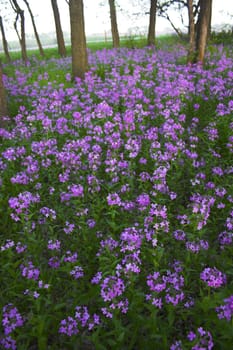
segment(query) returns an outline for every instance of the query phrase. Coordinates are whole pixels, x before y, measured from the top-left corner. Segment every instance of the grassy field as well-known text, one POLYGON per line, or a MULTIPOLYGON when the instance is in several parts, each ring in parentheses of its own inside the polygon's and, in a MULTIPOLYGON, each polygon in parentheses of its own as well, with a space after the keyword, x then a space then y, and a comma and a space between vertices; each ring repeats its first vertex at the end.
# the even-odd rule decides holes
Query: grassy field
MULTIPOLYGON (((121 38, 121 47, 136 48, 142 48, 146 46, 146 38, 139 38, 131 36, 121 38)), ((180 42, 180 39, 175 35, 166 35, 157 37, 156 46, 160 47, 166 45, 166 46, 173 45, 180 42)), ((102 41, 100 42, 91 42, 87 43, 87 48, 93 51, 104 49, 112 49, 112 43, 109 39, 107 42, 102 41)), ((52 48, 44 48, 45 54, 45 59, 49 59, 53 57, 59 57, 58 52, 56 47, 52 48)), ((29 58, 31 57, 35 57, 38 59, 44 59, 40 55, 38 50, 28 50, 28 54, 29 58)), ((21 59, 21 55, 20 51, 14 51, 10 53, 13 61, 16 60, 21 59)), ((70 45, 67 45, 67 56, 71 56, 71 49, 70 45)), ((3 51, 0 55, 0 59, 5 63, 5 57, 3 51)))

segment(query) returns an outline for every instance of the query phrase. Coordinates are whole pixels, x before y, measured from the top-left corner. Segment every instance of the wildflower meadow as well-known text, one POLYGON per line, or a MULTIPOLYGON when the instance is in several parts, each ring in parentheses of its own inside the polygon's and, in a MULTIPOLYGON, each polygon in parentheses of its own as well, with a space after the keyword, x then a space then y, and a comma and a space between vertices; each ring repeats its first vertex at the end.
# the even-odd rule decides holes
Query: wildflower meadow
POLYGON ((4 70, 9 73, 4 76, 11 113, 7 127, 0 130, 0 348, 23 350, 155 350, 200 350, 204 349, 231 350, 233 342, 233 71, 233 51, 220 45, 207 52, 205 65, 186 65, 186 49, 179 45, 171 49, 131 48, 107 49, 88 52, 90 69, 84 80, 71 80, 71 58, 40 60, 32 56, 26 66, 20 61, 15 61, 13 69, 5 63, 4 70))

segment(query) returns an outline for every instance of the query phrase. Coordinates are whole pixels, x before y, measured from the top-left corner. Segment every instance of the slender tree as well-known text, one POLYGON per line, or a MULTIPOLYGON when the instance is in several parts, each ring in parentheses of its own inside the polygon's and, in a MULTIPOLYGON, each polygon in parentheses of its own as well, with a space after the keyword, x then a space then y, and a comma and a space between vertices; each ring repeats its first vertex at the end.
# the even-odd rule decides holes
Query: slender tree
POLYGON ((20 7, 17 1, 18 0, 10 0, 10 3, 13 9, 16 14, 16 18, 14 23, 14 27, 16 31, 20 44, 21 48, 21 52, 22 58, 24 62, 28 61, 26 46, 25 24, 25 22, 24 12, 20 7), (17 23, 20 18, 20 33, 18 30, 17 23))
POLYGON ((152 46, 155 45, 155 30, 156 18, 157 4, 157 0, 151 0, 150 3, 149 23, 149 25, 147 41, 148 46, 152 46))
POLYGON ((187 59, 188 63, 192 62, 194 58, 195 48, 195 23, 193 5, 193 0, 187 0, 188 7, 189 25, 189 46, 188 55, 187 59))
POLYGON ((8 115, 7 104, 7 100, 4 86, 3 81, 3 74, 1 62, 0 63, 0 127, 3 127, 5 124, 4 117, 8 115))
POLYGON ((8 44, 5 33, 2 17, 0 15, 0 28, 2 36, 3 47, 6 59, 8 63, 11 61, 10 52, 9 54, 8 44))
POLYGON ((188 62, 192 62, 194 63, 199 62, 203 63, 204 61, 205 53, 207 42, 211 27, 212 1, 213 0, 170 0, 166 1, 159 1, 157 7, 159 14, 169 20, 168 15, 168 10, 172 8, 177 9, 180 13, 183 8, 187 8, 189 21, 188 27, 189 33, 189 48, 187 60, 188 62))
POLYGON ((211 30, 212 18, 212 5, 213 5, 211 2, 211 9, 209 18, 208 31, 207 39, 210 39, 211 34, 211 30))
POLYGON ((200 0, 200 10, 198 20, 197 30, 196 37, 196 55, 194 61, 203 63, 204 61, 206 47, 211 18, 212 8, 212 0, 200 0))
POLYGON ((115 4, 115 0, 109 0, 110 14, 111 26, 112 38, 113 42, 113 46, 114 48, 118 48, 120 45, 120 41, 118 29, 117 20, 116 8, 115 4))
POLYGON ((88 65, 87 50, 86 43, 85 26, 84 17, 83 0, 69 0, 70 25, 71 31, 71 40, 72 62, 72 74, 73 78, 78 77, 84 79, 85 73, 88 69, 88 65))
POLYGON ((60 14, 59 9, 57 4, 57 0, 51 0, 51 3, 53 11, 55 24, 57 41, 58 47, 58 51, 60 56, 65 57, 66 55, 66 50, 63 33, 60 18, 60 14))
POLYGON ((23 0, 26 5, 31 18, 33 28, 35 36, 39 50, 41 56, 44 56, 44 52, 40 39, 36 26, 34 16, 31 9, 28 1, 27 0, 23 0))

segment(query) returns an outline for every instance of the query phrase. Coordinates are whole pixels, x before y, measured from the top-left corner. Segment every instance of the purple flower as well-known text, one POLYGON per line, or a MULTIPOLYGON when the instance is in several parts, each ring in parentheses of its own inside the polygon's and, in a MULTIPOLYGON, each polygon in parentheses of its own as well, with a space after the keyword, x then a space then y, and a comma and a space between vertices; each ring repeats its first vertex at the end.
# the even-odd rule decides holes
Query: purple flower
POLYGON ((224 231, 219 234, 218 239, 222 249, 224 249, 224 246, 229 245, 231 245, 233 241, 233 232, 224 231))
POLYGON ((55 250, 59 251, 61 246, 61 242, 57 240, 53 241, 54 240, 49 240, 48 243, 47 248, 50 250, 55 250))
POLYGON ((90 228, 94 228, 96 224, 96 221, 93 219, 88 219, 87 222, 88 227, 90 228))
POLYGON ((222 176, 224 175, 224 173, 221 167, 213 167, 212 169, 212 173, 215 175, 222 176))
POLYGON ((218 288, 225 284, 226 282, 226 275, 220 271, 215 267, 213 268, 208 268, 210 267, 206 268, 201 272, 200 277, 204 282, 206 282, 209 287, 218 288))
POLYGON ((121 264, 122 265, 118 265, 118 272, 122 269, 125 275, 129 274, 130 273, 134 273, 139 274, 141 270, 140 268, 141 262, 139 255, 140 251, 139 250, 132 253, 133 254, 128 254, 122 259, 121 264))
MULTIPOLYGON (((196 333, 192 331, 188 332, 187 338, 191 343, 189 349, 194 350, 212 350, 214 345, 211 333, 209 331, 205 331, 202 327, 199 327, 196 333)), ((182 344, 183 343, 179 340, 172 344, 172 345, 169 350, 181 350, 183 349, 182 344)))
MULTIPOLYGON (((124 299, 122 300, 121 300, 115 304, 114 303, 114 308, 118 308, 116 309, 121 310, 122 313, 125 314, 126 314, 128 310, 128 306, 129 304, 128 299, 124 299)), ((111 304, 110 307, 111 308, 113 304, 111 304)))
POLYGON ((53 220, 57 219, 56 218, 56 214, 55 210, 51 209, 47 207, 42 207, 40 210, 40 212, 44 217, 49 218, 53 220))
POLYGON ((102 278, 102 272, 97 272, 95 276, 92 278, 91 283, 94 284, 98 284, 102 278))
MULTIPOLYGON (((175 307, 179 303, 184 300, 185 295, 182 289, 184 285, 184 277, 179 273, 182 271, 182 267, 180 261, 175 261, 172 266, 175 272, 171 271, 172 270, 167 270, 166 274, 162 275, 158 272, 154 272, 153 274, 147 276, 147 284, 150 289, 152 293, 148 299, 152 299, 152 303, 157 306, 157 302, 153 302, 153 300, 157 301, 159 293, 163 292, 164 298, 167 304, 172 303, 175 307)), ((161 300, 158 305, 161 305, 162 299, 161 300)))
POLYGON ((160 278, 160 274, 159 272, 154 272, 152 275, 148 275, 147 278, 147 284, 151 291, 158 293, 166 289, 166 280, 165 282, 163 278, 160 278))
POLYGON ((17 327, 21 327, 23 325, 24 321, 17 308, 12 304, 8 304, 3 307, 3 308, 2 327, 3 325, 5 335, 8 335, 14 331, 17 327))
POLYGON ((3 347, 3 349, 6 349, 17 350, 16 341, 10 336, 5 336, 1 338, 0 339, 0 345, 4 346, 3 347))
POLYGON ((110 276, 105 278, 101 285, 101 296, 105 302, 108 301, 110 301, 115 298, 122 295, 125 289, 125 285, 123 280, 120 278, 114 276, 110 276))
POLYGON ((38 280, 40 272, 40 270, 34 266, 32 262, 30 261, 25 265, 21 264, 20 267, 22 275, 22 276, 28 278, 26 279, 31 279, 38 280))
POLYGON ((135 130, 135 126, 134 121, 135 118, 134 113, 132 110, 127 110, 123 116, 123 121, 127 130, 135 130))
POLYGON ((144 193, 140 195, 136 198, 136 202, 138 206, 138 209, 141 211, 145 210, 150 204, 150 196, 148 194, 144 193))
POLYGON ((113 194, 109 194, 107 197, 107 201, 108 205, 116 205, 120 206, 121 204, 121 200, 118 194, 116 193, 111 193, 113 194))
POLYGON ((63 229, 66 234, 68 234, 72 233, 75 227, 75 224, 72 224, 67 221, 66 222, 66 227, 63 229))
POLYGON ((182 344, 182 342, 180 341, 175 341, 175 343, 174 343, 170 346, 170 350, 182 350, 183 349, 182 344))
POLYGON ((78 184, 80 185, 73 185, 75 184, 68 186, 68 190, 70 191, 70 195, 73 197, 83 197, 84 193, 84 189, 82 185, 78 184))
POLYGON ((41 295, 36 291, 34 291, 33 294, 34 299, 36 299, 41 295))
POLYGON ((55 257, 51 257, 48 262, 48 265, 52 268, 56 269, 60 267, 60 259, 58 257, 54 256, 55 257))
POLYGON ((109 311, 108 308, 104 307, 102 307, 101 310, 104 316, 108 318, 112 318, 113 316, 112 312, 109 311))
POLYGON ((184 303, 184 307, 188 309, 189 308, 193 307, 195 303, 195 302, 193 298, 188 298, 188 300, 184 303))
POLYGON ((194 253, 198 253, 200 249, 200 245, 196 242, 186 242, 186 248, 187 250, 192 252, 194 253))
POLYGON ((222 305, 216 308, 216 310, 218 314, 218 318, 221 319, 227 319, 225 320, 230 321, 233 315, 233 295, 232 295, 228 298, 224 299, 224 305, 222 305))
POLYGON ((140 152, 141 146, 141 142, 139 138, 133 137, 131 138, 129 138, 125 145, 125 149, 129 151, 129 158, 135 158, 138 154, 140 152))
POLYGON ((152 306, 153 304, 156 308, 161 309, 162 309, 163 304, 162 299, 163 298, 157 298, 153 297, 152 300, 152 306))
POLYGON ((195 345, 190 349, 194 350, 200 350, 205 349, 209 350, 213 349, 213 345, 214 347, 212 336, 210 332, 209 331, 205 331, 202 327, 197 328, 196 337, 194 338, 195 333, 191 332, 188 334, 188 338, 190 342, 193 341, 195 341, 195 345), (191 338, 190 336, 191 333, 191 338))
POLYGON ((196 334, 194 332, 190 331, 187 336, 187 337, 189 341, 193 341, 196 337, 196 334))
POLYGON ((16 221, 18 221, 21 219, 17 216, 20 214, 23 214, 27 216, 30 205, 34 203, 38 203, 40 201, 40 197, 38 194, 34 195, 30 192, 26 191, 21 193, 16 197, 11 197, 8 202, 11 209, 14 209, 16 214, 17 215, 13 214, 12 218, 16 221))
POLYGON ((27 248, 27 246, 22 244, 21 242, 18 242, 15 248, 17 253, 19 254, 24 252, 27 248))
POLYGON ((11 180, 12 184, 22 184, 26 185, 30 183, 30 177, 24 172, 18 172, 15 176, 11 177, 11 180))
POLYGON ((72 263, 77 261, 78 256, 77 252, 72 253, 71 251, 66 251, 64 259, 64 262, 70 262, 72 263))
POLYGON ((186 235, 184 231, 182 230, 177 230, 173 232, 173 235, 176 240, 180 241, 184 241, 186 239, 186 235))
POLYGON ((65 334, 69 336, 71 336, 77 334, 79 332, 77 327, 78 325, 78 324, 77 320, 69 316, 68 317, 68 318, 61 321, 60 324, 59 333, 65 334))
POLYGON ((40 289, 44 288, 42 289, 47 289, 51 286, 49 284, 45 284, 41 279, 39 282, 38 280, 38 286, 40 289))
POLYGON ((100 317, 96 314, 91 315, 88 310, 89 309, 85 306, 77 306, 75 309, 75 317, 68 316, 67 319, 63 319, 60 323, 59 333, 62 333, 71 336, 79 333, 80 329, 79 330, 80 327, 85 328, 89 331, 90 331, 96 326, 100 324, 100 317))
POLYGON ((4 250, 10 249, 10 248, 15 246, 15 242, 11 240, 7 239, 5 244, 1 246, 1 251, 6 251, 4 250))
POLYGON ((70 275, 74 277, 74 279, 78 279, 84 276, 83 268, 80 266, 76 266, 70 271, 70 275))
POLYGON ((125 228, 122 232, 120 236, 121 244, 121 252, 132 251, 134 251, 140 248, 142 240, 142 237, 140 233, 135 227, 128 227, 130 228, 125 228))

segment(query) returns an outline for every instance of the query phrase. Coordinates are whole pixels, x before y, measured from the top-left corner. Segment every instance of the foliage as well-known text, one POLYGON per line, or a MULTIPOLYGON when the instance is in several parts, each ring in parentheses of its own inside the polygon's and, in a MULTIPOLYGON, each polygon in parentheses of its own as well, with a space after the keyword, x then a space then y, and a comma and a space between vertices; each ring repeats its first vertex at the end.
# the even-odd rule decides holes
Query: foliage
POLYGON ((212 31, 211 34, 211 38, 210 38, 212 43, 215 44, 232 45, 233 41, 233 33, 231 29, 224 29, 218 32, 216 31, 212 31))
POLYGON ((230 349, 232 344, 232 305, 233 271, 232 267, 233 215, 232 154, 233 150, 232 51, 225 52, 222 46, 208 53, 206 66, 179 64, 187 54, 185 48, 179 44, 173 50, 138 48, 103 49, 89 52, 90 70, 83 81, 71 82, 71 58, 53 58, 46 60, 31 59, 26 67, 20 60, 14 62, 14 70, 5 64, 5 70, 11 73, 4 80, 15 113, 8 130, 0 129, 0 177, 1 181, 0 204, 1 229, 0 244, 0 273, 1 287, 0 310, 0 340, 2 349, 82 349, 91 350, 120 349, 124 350, 159 349, 230 349))

